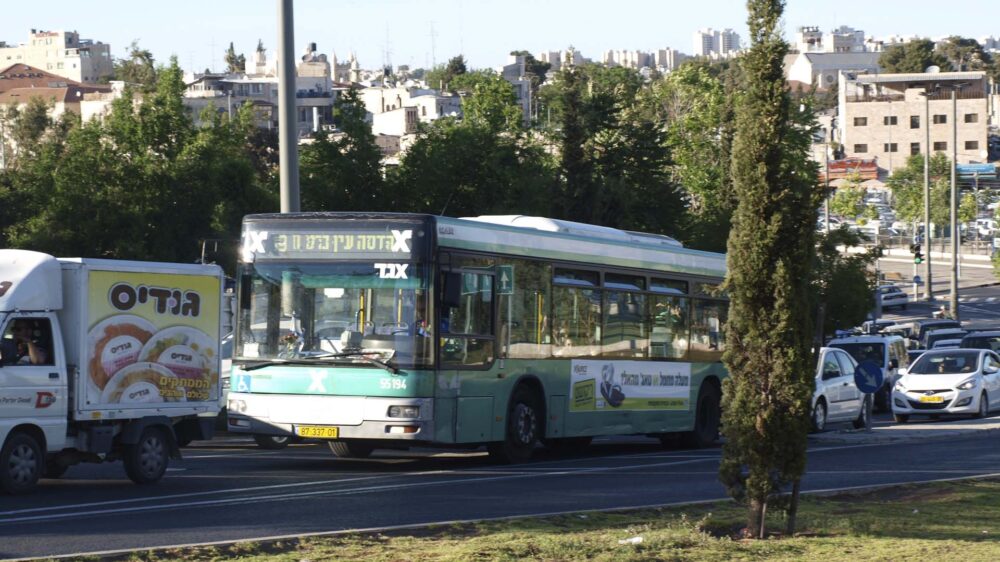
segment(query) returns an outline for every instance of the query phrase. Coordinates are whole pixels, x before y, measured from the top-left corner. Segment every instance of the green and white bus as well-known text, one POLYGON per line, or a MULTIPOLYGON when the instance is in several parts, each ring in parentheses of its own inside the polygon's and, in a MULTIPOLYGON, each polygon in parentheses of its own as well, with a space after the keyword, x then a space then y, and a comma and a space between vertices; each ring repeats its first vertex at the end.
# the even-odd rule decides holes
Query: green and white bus
POLYGON ((487 446, 491 454, 504 463, 526 460, 538 442, 553 447, 585 447, 595 435, 640 434, 671 441, 678 434, 694 446, 709 446, 718 436, 727 299, 718 289, 725 274, 725 255, 687 249, 671 238, 538 217, 516 216, 447 217, 396 213, 298 213, 253 215, 245 217, 238 283, 236 341, 228 404, 228 430, 253 434, 259 443, 274 445, 296 437, 326 439, 337 456, 367 457, 373 449, 418 446, 487 446))

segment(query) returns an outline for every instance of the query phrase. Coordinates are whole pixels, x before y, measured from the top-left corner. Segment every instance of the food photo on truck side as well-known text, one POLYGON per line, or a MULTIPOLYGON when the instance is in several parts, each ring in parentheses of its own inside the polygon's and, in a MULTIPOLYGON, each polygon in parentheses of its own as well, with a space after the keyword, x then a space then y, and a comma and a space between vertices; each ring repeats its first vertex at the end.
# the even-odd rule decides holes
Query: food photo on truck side
POLYGON ((0 490, 10 494, 31 492, 41 477, 59 478, 75 463, 122 461, 127 476, 137 484, 149 484, 161 479, 171 458, 180 458, 180 446, 193 440, 211 439, 220 404, 220 335, 222 272, 218 266, 56 257, 25 250, 0 250, 0 490))

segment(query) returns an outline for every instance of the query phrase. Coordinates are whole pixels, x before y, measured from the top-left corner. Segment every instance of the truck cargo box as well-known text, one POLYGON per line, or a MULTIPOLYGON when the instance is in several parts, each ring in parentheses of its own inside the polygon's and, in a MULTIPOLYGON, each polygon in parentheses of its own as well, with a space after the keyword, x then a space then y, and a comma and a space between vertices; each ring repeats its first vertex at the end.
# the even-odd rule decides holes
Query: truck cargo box
POLYGON ((70 417, 77 420, 128 419, 152 415, 174 417, 218 411, 220 390, 220 340, 222 273, 218 266, 71 258, 61 258, 63 308, 59 315, 64 334, 72 405, 70 417))

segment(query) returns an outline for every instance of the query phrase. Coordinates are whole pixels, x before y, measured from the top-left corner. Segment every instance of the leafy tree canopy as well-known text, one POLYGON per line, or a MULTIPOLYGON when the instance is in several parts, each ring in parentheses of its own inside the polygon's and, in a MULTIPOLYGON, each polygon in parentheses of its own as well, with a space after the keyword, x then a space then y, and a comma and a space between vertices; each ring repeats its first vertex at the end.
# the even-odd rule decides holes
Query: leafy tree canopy
POLYGON ((923 73, 930 66, 937 66, 943 71, 952 71, 953 67, 945 55, 936 51, 934 42, 928 39, 918 39, 901 44, 891 46, 884 51, 879 60, 879 64, 884 72, 893 73, 923 73))

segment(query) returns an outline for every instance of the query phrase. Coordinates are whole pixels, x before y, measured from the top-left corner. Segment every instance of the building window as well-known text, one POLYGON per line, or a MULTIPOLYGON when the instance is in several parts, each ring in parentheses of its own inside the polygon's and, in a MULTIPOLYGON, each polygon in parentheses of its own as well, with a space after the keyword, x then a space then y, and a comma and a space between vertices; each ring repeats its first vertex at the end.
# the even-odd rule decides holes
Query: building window
POLYGON ((964 114, 964 122, 967 123, 978 123, 978 115, 979 114, 975 113, 964 114))
POLYGON ((853 152, 856 153, 867 153, 868 149, 867 144, 855 144, 853 148, 854 148, 853 152))
POLYGON ((898 124, 898 117, 896 116, 885 116, 884 119, 884 125, 889 126, 893 126, 898 124))
POLYGON ((933 150, 936 151, 946 151, 947 149, 947 142, 943 142, 939 141, 933 143, 933 150))
POLYGON ((853 122, 854 126, 856 127, 867 126, 867 117, 854 117, 853 122))
POLYGON ((945 114, 936 114, 934 115, 933 116, 933 124, 946 124, 947 122, 947 115, 945 114))
POLYGON ((918 115, 911 115, 910 118, 910 128, 913 129, 919 129, 920 127, 920 116, 918 115))
POLYGON ((965 141, 965 142, 964 146, 966 150, 977 150, 979 149, 979 145, 978 141, 965 141))
POLYGON ((898 152, 898 144, 896 143, 885 143, 884 146, 884 152, 890 153, 889 152, 893 153, 898 152))
POLYGON ((918 142, 912 142, 914 143, 910 143, 910 154, 912 155, 916 155, 921 153, 920 143, 918 142))

